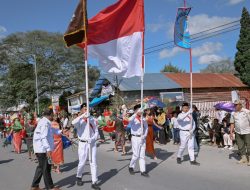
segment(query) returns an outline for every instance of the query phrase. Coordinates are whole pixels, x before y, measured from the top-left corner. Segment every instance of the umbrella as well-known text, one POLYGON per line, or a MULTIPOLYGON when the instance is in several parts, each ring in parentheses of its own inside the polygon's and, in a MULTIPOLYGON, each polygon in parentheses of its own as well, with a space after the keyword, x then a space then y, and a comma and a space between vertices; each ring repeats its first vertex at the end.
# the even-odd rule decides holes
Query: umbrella
POLYGON ((223 102, 219 103, 213 106, 217 109, 222 110, 229 112, 231 112, 235 111, 235 105, 233 103, 229 102, 223 102))
POLYGON ((164 107, 166 107, 166 105, 162 102, 159 100, 155 98, 153 98, 148 101, 149 107, 155 107, 155 106, 163 108, 164 107))
POLYGON ((94 98, 90 103, 90 107, 93 107, 99 104, 105 100, 109 98, 109 95, 104 95, 106 96, 102 96, 94 98))

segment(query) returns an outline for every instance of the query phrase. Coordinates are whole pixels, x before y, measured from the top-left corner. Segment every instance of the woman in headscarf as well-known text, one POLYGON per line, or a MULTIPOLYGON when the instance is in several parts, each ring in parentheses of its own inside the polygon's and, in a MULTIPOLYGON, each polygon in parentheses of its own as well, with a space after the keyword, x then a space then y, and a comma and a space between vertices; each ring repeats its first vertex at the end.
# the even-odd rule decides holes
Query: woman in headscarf
POLYGON ((29 159, 32 159, 32 156, 34 152, 33 151, 33 136, 35 128, 34 122, 35 123, 33 120, 35 119, 31 117, 33 116, 28 115, 27 118, 27 119, 24 124, 24 127, 26 131, 26 139, 25 137, 28 152, 29 156, 29 159))
MULTIPOLYGON (((53 166, 55 172, 59 174, 60 172, 60 165, 64 164, 64 160, 63 147, 62 137, 60 133, 60 135, 54 134, 54 149, 52 153, 52 161, 54 168, 53 166)), ((58 118, 57 115, 54 115, 53 120, 51 124, 52 128, 56 129, 60 129, 60 126, 58 122, 58 118)))
POLYGON ((145 110, 146 120, 148 124, 148 132, 146 140, 146 152, 151 155, 152 155, 154 160, 158 160, 157 159, 154 147, 154 132, 153 125, 160 129, 162 129, 162 127, 156 124, 155 120, 154 122, 155 117, 155 113, 154 112, 152 108, 152 110, 148 109, 145 110))
POLYGON ((12 124, 10 128, 11 130, 12 135, 13 133, 13 141, 14 151, 18 154, 22 153, 21 152, 22 140, 22 133, 21 135, 23 127, 21 124, 17 114, 13 114, 15 115, 12 115, 11 120, 12 120, 12 124))

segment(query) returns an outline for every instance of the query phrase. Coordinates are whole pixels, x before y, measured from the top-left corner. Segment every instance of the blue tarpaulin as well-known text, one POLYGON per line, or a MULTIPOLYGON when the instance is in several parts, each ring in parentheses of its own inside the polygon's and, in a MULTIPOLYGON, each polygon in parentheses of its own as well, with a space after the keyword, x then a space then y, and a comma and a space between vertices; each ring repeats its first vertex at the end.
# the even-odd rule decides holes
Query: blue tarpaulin
POLYGON ((106 96, 102 96, 94 98, 90 103, 90 107, 93 107, 99 104, 105 100, 109 98, 109 97, 107 94, 106 96))

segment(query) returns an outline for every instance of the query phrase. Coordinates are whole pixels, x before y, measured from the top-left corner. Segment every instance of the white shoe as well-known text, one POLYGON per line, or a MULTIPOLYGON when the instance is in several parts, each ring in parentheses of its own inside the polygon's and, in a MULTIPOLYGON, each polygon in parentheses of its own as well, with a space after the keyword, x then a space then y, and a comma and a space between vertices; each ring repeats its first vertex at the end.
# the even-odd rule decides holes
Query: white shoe
POLYGON ((228 146, 224 146, 224 149, 228 149, 228 146))
POLYGON ((231 150, 235 149, 231 146, 227 149, 231 150))

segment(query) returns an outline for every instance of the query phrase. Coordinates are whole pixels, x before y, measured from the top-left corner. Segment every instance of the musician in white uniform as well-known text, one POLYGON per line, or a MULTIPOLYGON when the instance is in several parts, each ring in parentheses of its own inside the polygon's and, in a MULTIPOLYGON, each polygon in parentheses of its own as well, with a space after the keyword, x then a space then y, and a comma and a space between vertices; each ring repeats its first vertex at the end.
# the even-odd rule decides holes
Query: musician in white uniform
POLYGON ((78 140, 79 140, 78 149, 79 162, 77 170, 77 176, 76 174, 77 180, 77 184, 78 186, 82 186, 84 184, 82 180, 82 178, 84 167, 88 157, 90 158, 89 152, 91 152, 91 160, 90 165, 92 180, 92 186, 91 186, 93 189, 100 190, 100 188, 97 184, 98 179, 97 176, 96 152, 96 143, 98 136, 98 129, 96 124, 93 118, 89 116, 87 112, 87 108, 85 103, 81 105, 81 115, 76 118, 72 121, 72 125, 76 128, 77 132, 78 140), (90 125, 88 128, 87 124, 87 118, 89 117, 90 125), (91 151, 88 150, 91 149, 91 151))
POLYGON ((188 147, 188 151, 191 165, 200 165, 200 163, 196 162, 194 154, 194 142, 195 138, 194 133, 195 127, 195 123, 192 117, 192 108, 191 110, 188 103, 183 103, 182 106, 182 112, 178 115, 177 120, 179 125, 180 133, 180 140, 181 142, 177 156, 177 163, 180 164, 181 164, 181 159, 183 155, 183 153, 186 147, 188 147))
POLYGON ((130 122, 129 124, 131 127, 131 131, 132 139, 131 139, 133 155, 129 166, 129 171, 131 175, 134 175, 135 174, 134 169, 136 165, 137 160, 139 159, 139 163, 141 175, 145 177, 147 177, 149 176, 147 172, 146 173, 145 159, 146 139, 148 131, 148 125, 145 118, 141 121, 142 110, 139 108, 141 107, 140 105, 136 105, 134 108, 135 114, 129 118, 130 122), (141 127, 141 122, 143 122, 143 130, 141 127))

